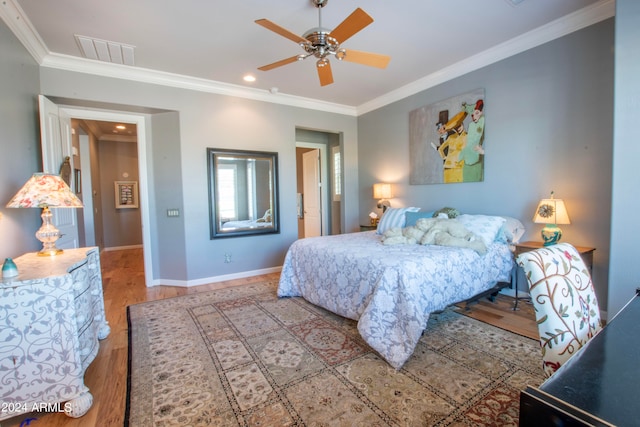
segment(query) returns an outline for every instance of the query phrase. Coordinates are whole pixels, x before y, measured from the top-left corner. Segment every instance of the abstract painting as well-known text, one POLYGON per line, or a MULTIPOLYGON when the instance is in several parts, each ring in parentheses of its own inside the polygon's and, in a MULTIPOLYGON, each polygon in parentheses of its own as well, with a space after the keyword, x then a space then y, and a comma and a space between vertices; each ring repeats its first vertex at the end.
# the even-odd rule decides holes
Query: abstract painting
POLYGON ((410 163, 410 185, 430 184, 478 182, 484 180, 484 162, 485 96, 484 89, 477 89, 470 92, 449 98, 411 111, 409 115, 410 163))

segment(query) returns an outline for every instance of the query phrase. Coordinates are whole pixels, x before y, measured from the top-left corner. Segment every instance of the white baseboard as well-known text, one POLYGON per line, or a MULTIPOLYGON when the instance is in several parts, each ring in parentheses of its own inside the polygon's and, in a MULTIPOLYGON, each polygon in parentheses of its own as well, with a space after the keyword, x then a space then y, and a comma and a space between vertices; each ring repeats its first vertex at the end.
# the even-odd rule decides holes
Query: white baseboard
POLYGON ((176 280, 160 279, 154 280, 151 286, 156 286, 163 285, 170 286, 189 287, 220 282, 225 281, 239 279, 261 275, 280 272, 282 270, 282 266, 243 272, 211 277, 192 280, 176 280))
POLYGON ((141 248, 144 246, 141 244, 137 245, 121 246, 116 247, 112 247, 104 248, 103 251, 114 251, 121 250, 134 249, 141 248))

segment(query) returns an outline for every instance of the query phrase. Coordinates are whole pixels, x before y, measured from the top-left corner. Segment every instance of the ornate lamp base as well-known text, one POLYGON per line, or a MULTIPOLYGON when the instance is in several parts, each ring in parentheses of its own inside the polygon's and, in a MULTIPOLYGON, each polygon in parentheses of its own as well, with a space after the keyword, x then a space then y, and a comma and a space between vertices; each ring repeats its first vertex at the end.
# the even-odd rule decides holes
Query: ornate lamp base
POLYGON ((541 234, 543 241, 543 246, 548 246, 553 245, 558 243, 562 235, 562 231, 557 225, 553 224, 546 224, 544 228, 542 229, 541 234))
POLYGON ((63 250, 56 247, 56 242, 60 236, 59 230, 53 225, 52 220, 53 215, 48 206, 45 206, 41 215, 42 220, 43 222, 41 227, 35 234, 36 238, 41 241, 43 245, 42 249, 38 253, 39 256, 54 256, 63 253, 63 250))

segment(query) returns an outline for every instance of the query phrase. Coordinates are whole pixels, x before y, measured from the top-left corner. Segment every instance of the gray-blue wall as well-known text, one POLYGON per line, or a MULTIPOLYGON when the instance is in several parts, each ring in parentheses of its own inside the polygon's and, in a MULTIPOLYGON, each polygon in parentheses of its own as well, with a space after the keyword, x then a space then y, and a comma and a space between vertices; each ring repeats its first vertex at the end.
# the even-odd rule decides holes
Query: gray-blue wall
POLYGON ((611 256, 609 283, 609 313, 616 313, 634 294, 635 289, 640 287, 640 273, 637 267, 637 240, 640 235, 640 222, 637 217, 640 210, 640 199, 636 193, 640 182, 639 175, 640 141, 637 133, 640 104, 640 21, 640 3, 636 0, 616 0, 616 27, 615 34, 616 42, 614 108, 614 118, 613 195, 612 199, 611 256))
POLYGON ((499 214, 512 216, 521 220, 527 229, 524 239, 540 241, 541 224, 533 224, 532 219, 538 201, 552 191, 565 201, 572 223, 562 227, 564 240, 580 246, 595 247, 594 281, 604 309, 606 310, 608 266, 611 188, 614 20, 610 19, 509 58, 361 116, 358 120, 360 202, 360 220, 366 224, 368 211, 376 210, 376 202, 371 196, 373 183, 381 181, 394 183, 396 197, 390 201, 395 206, 417 206, 431 211, 448 205, 468 213, 499 214), (485 88, 485 176, 483 182, 427 185, 409 185, 409 114, 411 110, 478 89, 485 88))
POLYGON ((41 249, 41 244, 33 236, 41 224, 40 209, 9 209, 3 208, 34 172, 42 171, 40 148, 39 128, 37 110, 37 95, 39 91, 39 66, 23 46, 4 23, 0 21, 0 237, 0 261, 7 257, 16 257, 27 252, 41 249))
MULTIPOLYGON (((170 140, 160 134, 165 113, 151 115, 150 141, 147 145, 147 179, 149 183, 152 229, 153 279, 162 283, 162 279, 191 281, 263 270, 280 266, 289 245, 297 238, 295 144, 296 127, 339 133, 342 138, 345 169, 357 170, 357 137, 355 117, 221 95, 71 72, 43 67, 40 71, 42 94, 55 99, 74 99, 73 105, 103 103, 129 106, 133 110, 157 110, 177 112, 178 122, 163 124, 177 131, 177 137, 170 140), (281 234, 209 240, 209 211, 206 147, 269 151, 279 152, 279 181, 281 234), (178 224, 183 227, 183 238, 174 244, 168 241, 163 224, 173 223, 171 234, 180 236, 175 229, 178 224), (186 266, 185 273, 179 278, 163 267, 182 262, 186 266), (166 209, 182 206, 181 217, 175 221, 166 218, 166 209), (231 254, 232 263, 225 262, 225 254, 231 254), (157 138, 164 138, 160 144, 156 142, 157 138)), ((356 231, 358 227, 357 174, 345 177, 344 225, 346 231, 356 231)))

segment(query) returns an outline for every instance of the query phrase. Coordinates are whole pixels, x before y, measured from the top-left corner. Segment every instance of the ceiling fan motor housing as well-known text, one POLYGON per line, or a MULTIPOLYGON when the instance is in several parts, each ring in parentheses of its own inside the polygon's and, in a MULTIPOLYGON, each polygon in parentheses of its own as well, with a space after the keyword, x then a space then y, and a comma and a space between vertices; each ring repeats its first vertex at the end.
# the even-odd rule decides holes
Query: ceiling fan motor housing
POLYGON ((306 52, 310 55, 312 55, 318 58, 323 58, 331 54, 335 54, 339 48, 339 42, 330 36, 330 32, 325 29, 319 28, 313 28, 305 33, 303 36, 309 42, 301 45, 306 52))

